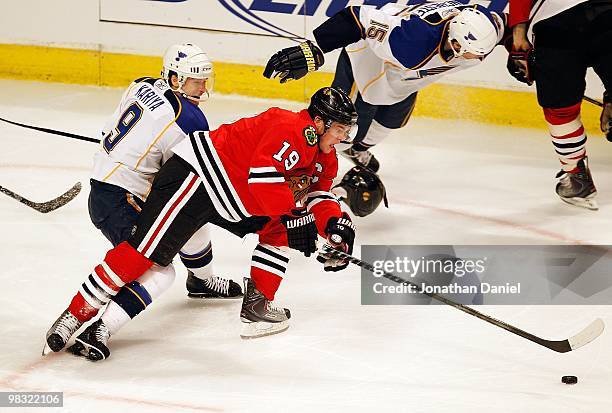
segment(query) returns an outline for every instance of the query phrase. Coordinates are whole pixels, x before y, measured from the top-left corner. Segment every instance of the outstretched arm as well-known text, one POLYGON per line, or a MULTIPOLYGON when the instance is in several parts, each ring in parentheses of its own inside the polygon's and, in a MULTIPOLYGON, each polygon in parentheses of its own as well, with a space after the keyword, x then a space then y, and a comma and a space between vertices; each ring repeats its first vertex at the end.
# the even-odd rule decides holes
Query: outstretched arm
POLYGON ((324 53, 346 46, 359 40, 364 37, 364 30, 359 20, 359 7, 350 6, 328 19, 313 31, 317 44, 308 40, 296 46, 285 48, 274 54, 269 60, 263 74, 267 78, 279 78, 281 83, 302 78, 308 73, 319 69, 324 63, 324 53))

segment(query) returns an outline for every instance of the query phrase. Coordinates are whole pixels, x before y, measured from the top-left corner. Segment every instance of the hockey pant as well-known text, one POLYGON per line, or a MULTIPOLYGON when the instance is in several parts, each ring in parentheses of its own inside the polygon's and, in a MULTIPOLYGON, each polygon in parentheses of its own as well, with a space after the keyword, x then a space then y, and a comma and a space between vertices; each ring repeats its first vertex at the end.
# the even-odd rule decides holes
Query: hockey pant
POLYGON ((214 224, 240 237, 244 237, 247 233, 259 233, 262 245, 258 246, 253 255, 252 277, 256 287, 269 298, 273 296, 285 271, 288 258, 277 248, 287 246, 286 233, 282 235, 280 222, 269 217, 254 216, 246 218, 238 222, 230 222, 222 218, 215 209, 199 177, 190 165, 177 156, 173 156, 161 169, 157 175, 146 203, 139 215, 132 234, 127 241, 121 243, 107 253, 103 262, 97 266, 72 301, 69 307, 71 312, 82 322, 89 320, 126 284, 136 280, 155 264, 165 268, 199 228, 208 223, 214 224))
MULTIPOLYGON (((92 222, 114 246, 125 240, 129 237, 144 203, 140 198, 120 187, 115 185, 90 179, 91 188, 88 201, 89 214, 92 222)), ((170 287, 175 277, 174 269, 171 264, 166 270, 159 267, 148 271, 140 278, 123 287, 113 298, 103 317, 107 326, 117 324, 117 329, 146 308, 158 296, 170 287), (118 323, 119 318, 122 322, 118 323)), ((213 256, 209 225, 203 225, 189 240, 182 248, 179 255, 184 265, 197 277, 201 279, 213 277, 212 260, 213 256)), ((95 290, 95 280, 88 286, 82 286, 84 293, 86 287, 90 290, 95 290)))
POLYGON ((608 91, 612 90, 612 50, 609 45, 612 40, 612 1, 598 1, 581 3, 561 13, 539 22, 534 26, 536 59, 535 78, 538 100, 543 109, 553 144, 564 170, 570 172, 575 169, 578 161, 586 156, 586 146, 587 137, 580 116, 580 108, 586 85, 585 77, 588 67, 592 67, 608 91))

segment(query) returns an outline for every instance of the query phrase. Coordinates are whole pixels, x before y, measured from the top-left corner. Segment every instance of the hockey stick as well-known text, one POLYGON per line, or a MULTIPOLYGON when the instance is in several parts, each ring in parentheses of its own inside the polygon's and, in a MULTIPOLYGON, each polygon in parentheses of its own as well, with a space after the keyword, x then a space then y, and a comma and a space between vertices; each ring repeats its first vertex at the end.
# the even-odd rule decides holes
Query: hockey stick
POLYGON ((100 143, 100 140, 98 139, 62 131, 46 128, 29 125, 8 120, 9 119, 0 118, 0 121, 2 121, 13 125, 35 130, 43 132, 57 135, 71 138, 95 143, 100 143))
MULTIPOLYGON (((559 341, 547 340, 534 335, 507 323, 482 313, 472 308, 458 303, 435 293, 422 292, 426 295, 434 299, 480 319, 524 338, 535 343, 560 353, 564 353, 575 350, 589 343, 601 335, 604 329, 604 322, 599 317, 578 333, 567 339, 559 341)), ((371 272, 375 271, 374 266, 357 258, 324 244, 323 251, 325 254, 348 261, 371 272)), ((402 284, 406 284, 414 286, 418 288, 418 286, 410 281, 389 273, 383 272, 382 276, 392 281, 402 284)))
POLYGON ((595 99, 589 97, 585 95, 584 94, 583 99, 586 101, 595 105, 599 107, 603 107, 603 103, 595 99))
POLYGON ((47 213, 59 208, 66 204, 76 197, 81 192, 81 183, 77 182, 74 186, 64 193, 56 198, 46 202, 38 203, 29 200, 0 185, 0 191, 8 196, 41 213, 47 213))

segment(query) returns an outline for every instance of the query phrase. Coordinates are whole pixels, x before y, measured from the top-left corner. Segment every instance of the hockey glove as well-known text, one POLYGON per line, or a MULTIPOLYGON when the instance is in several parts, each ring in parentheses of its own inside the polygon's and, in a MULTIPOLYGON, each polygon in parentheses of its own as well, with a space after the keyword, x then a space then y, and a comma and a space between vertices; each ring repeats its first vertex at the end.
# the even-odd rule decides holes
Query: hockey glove
POLYGON ((509 73, 519 81, 532 86, 534 80, 535 60, 535 56, 534 49, 532 48, 526 51, 511 51, 508 56, 507 67, 509 73))
MULTIPOLYGON (((325 231, 327 235, 327 244, 333 248, 351 254, 353 250, 353 245, 355 237, 355 227, 350 218, 345 212, 341 218, 334 217, 330 218, 325 231)), ((348 266, 349 262, 336 257, 329 253, 321 252, 317 257, 318 261, 324 264, 324 271, 339 271, 344 269, 348 266)))
POLYGON ((600 118, 600 125, 601 129, 606 135, 606 139, 610 142, 612 142, 612 98, 606 90, 603 97, 603 107, 602 112, 600 118))
POLYGON ((307 257, 316 251, 317 229, 315 222, 315 218, 313 214, 308 212, 305 210, 293 210, 291 215, 285 215, 281 216, 281 221, 287 230, 288 246, 293 249, 300 251, 307 257))
POLYGON ((324 63, 324 55, 320 48, 308 40, 297 46, 286 48, 274 54, 269 60, 264 70, 263 76, 270 79, 279 77, 282 84, 290 80, 297 80, 303 77, 309 72, 315 71, 321 67, 324 63))

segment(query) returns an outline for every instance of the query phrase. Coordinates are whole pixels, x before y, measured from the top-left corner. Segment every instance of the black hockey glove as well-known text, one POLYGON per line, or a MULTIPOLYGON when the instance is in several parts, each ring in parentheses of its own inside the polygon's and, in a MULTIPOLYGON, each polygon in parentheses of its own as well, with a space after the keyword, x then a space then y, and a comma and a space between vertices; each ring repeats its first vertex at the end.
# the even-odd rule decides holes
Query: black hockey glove
MULTIPOLYGON (((345 212, 341 218, 334 217, 330 218, 326 226, 327 244, 333 248, 344 252, 348 254, 352 254, 355 235, 355 227, 350 218, 345 212)), ((321 252, 317 257, 318 261, 324 264, 324 271, 339 271, 344 269, 348 266, 349 262, 338 258, 329 253, 321 252)))
POLYGON ((285 215, 281 216, 281 221, 287 230, 288 246, 293 249, 300 251, 307 257, 316 251, 317 229, 315 222, 315 218, 313 214, 308 212, 305 210, 293 210, 291 215, 285 215))
POLYGON ((508 56, 507 67, 509 73, 519 81, 531 85, 533 84, 535 72, 535 53, 533 47, 527 51, 510 51, 508 56))
POLYGON ((279 77, 282 84, 290 80, 297 80, 303 77, 309 72, 315 71, 321 67, 324 63, 324 55, 320 48, 312 42, 308 40, 297 46, 286 48, 274 54, 269 60, 264 70, 263 76, 270 79, 279 77))
POLYGON ((606 135, 606 139, 610 142, 612 142, 612 98, 606 90, 603 96, 603 105, 602 112, 600 118, 600 125, 601 129, 606 135))

